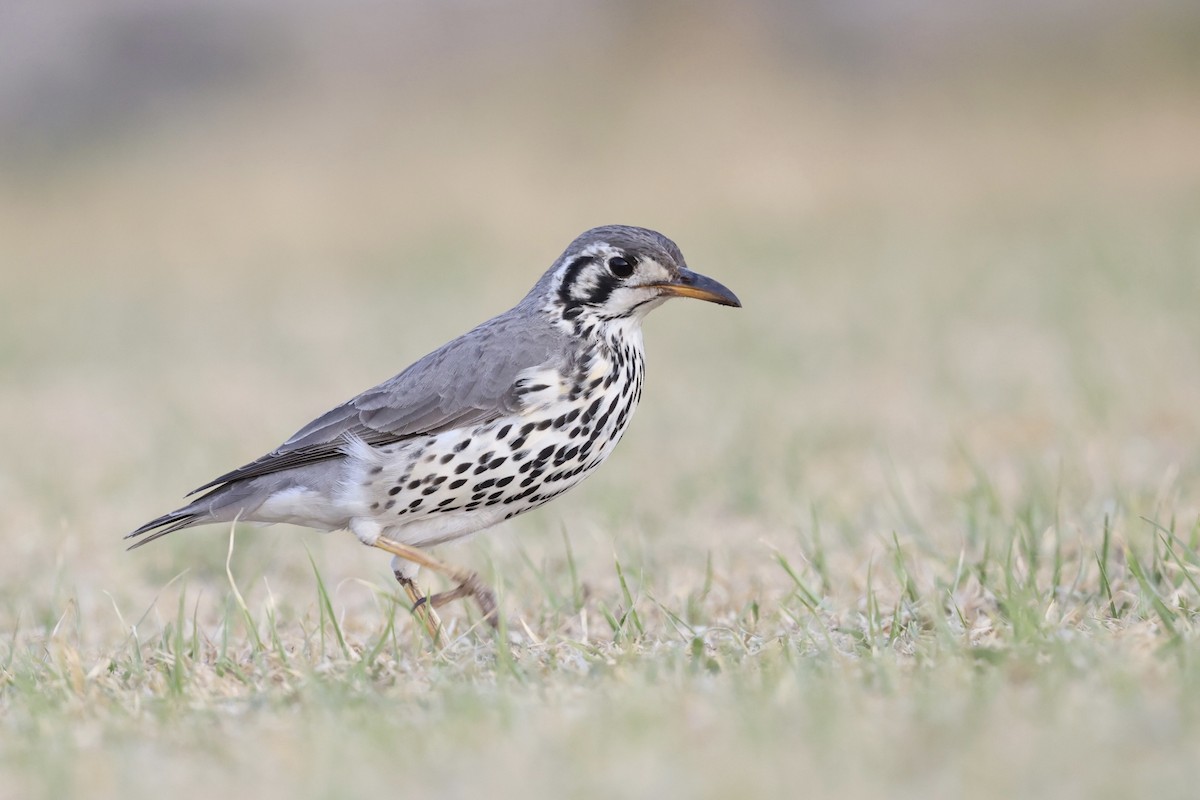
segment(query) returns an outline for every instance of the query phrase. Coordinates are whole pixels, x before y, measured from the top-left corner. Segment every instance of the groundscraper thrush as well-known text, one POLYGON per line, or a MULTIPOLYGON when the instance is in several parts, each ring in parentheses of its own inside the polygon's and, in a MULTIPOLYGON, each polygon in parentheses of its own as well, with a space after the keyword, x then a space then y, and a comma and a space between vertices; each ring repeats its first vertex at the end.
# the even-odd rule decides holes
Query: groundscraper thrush
POLYGON ((645 369, 641 324, 646 314, 671 297, 691 297, 737 308, 741 303, 727 287, 688 269, 677 244, 655 231, 629 226, 608 226, 591 229, 577 238, 516 306, 440 347, 399 374, 313 420, 275 450, 198 488, 199 498, 136 529, 129 537, 144 537, 135 547, 190 526, 224 522, 289 523, 325 531, 350 530, 364 543, 392 553, 394 574, 437 637, 436 618, 429 610, 459 597, 474 596, 488 619, 495 621, 495 597, 474 573, 447 566, 427 554, 425 548, 468 535, 540 506, 578 484, 607 458, 623 434, 640 399, 645 369), (449 576, 457 587, 424 599, 413 581, 420 566, 449 576))

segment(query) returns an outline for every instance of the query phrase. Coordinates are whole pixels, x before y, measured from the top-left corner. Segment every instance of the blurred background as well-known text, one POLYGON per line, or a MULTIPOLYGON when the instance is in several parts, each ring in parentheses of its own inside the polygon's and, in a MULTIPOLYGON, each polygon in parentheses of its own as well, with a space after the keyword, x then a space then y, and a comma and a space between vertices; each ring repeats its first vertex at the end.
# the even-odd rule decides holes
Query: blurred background
MULTIPOLYGON (((789 537, 815 507, 851 539, 919 530, 953 550, 960 545, 963 493, 982 469, 1004 497, 1057 490, 1086 537, 1114 507, 1195 515, 1200 464, 1200 6, 1186 0, 972 3, 925 0, 702 2, 344 2, 65 0, 6 4, 0 12, 0 535, 6 616, 58 615, 64 596, 105 617, 108 591, 136 605, 185 567, 223 581, 224 532, 191 531, 127 556, 120 535, 175 505, 184 491, 275 446, 304 422, 519 299, 574 235, 597 224, 654 226, 679 242, 693 267, 730 285, 746 303, 741 312, 675 302, 648 320, 649 382, 642 410, 613 462, 584 488, 457 559, 501 558, 523 530, 523 546, 557 548, 563 527, 595 550, 607 584, 613 544, 695 564, 789 537)), ((246 535, 248 568, 311 598, 311 573, 291 530, 246 535)), ((366 574, 386 584, 386 559, 339 541, 334 579, 366 574)), ((303 539, 325 559, 325 540, 303 539)))

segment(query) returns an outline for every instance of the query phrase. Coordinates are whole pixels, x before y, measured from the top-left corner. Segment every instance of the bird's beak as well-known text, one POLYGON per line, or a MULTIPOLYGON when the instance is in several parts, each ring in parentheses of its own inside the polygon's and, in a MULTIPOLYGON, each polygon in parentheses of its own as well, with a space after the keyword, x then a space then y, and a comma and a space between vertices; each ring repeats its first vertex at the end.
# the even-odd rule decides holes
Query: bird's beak
POLYGON ((733 307, 741 307, 741 302, 733 292, 715 280, 681 267, 677 277, 671 281, 649 284, 653 288, 658 288, 664 295, 693 298, 733 307))

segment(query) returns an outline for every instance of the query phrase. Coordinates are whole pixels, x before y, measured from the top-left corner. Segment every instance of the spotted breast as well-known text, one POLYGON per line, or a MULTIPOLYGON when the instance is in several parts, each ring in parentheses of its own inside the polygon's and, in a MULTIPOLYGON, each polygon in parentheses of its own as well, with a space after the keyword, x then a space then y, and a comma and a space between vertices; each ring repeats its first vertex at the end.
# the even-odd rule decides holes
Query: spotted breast
POLYGON ((582 348, 571 371, 536 370, 518 380, 523 413, 464 430, 448 431, 419 440, 374 448, 358 442, 350 446, 340 507, 354 510, 348 527, 367 538, 378 532, 415 546, 429 546, 452 540, 538 507, 578 484, 607 458, 626 430, 641 396, 645 370, 641 331, 616 329, 582 348))

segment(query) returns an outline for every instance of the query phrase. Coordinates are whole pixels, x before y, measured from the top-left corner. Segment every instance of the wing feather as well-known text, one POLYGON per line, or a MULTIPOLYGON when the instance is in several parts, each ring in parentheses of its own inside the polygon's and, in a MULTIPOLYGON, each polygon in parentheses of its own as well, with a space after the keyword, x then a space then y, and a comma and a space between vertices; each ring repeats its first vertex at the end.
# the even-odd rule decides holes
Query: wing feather
POLYGON ((456 428, 489 422, 520 411, 519 381, 526 370, 566 364, 568 341, 564 334, 539 316, 519 307, 481 325, 422 358, 397 375, 313 420, 271 453, 227 473, 194 490, 191 495, 215 487, 341 456, 347 438, 356 437, 371 445, 383 445, 456 428))

